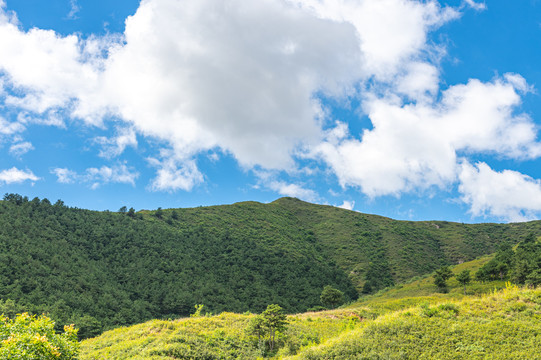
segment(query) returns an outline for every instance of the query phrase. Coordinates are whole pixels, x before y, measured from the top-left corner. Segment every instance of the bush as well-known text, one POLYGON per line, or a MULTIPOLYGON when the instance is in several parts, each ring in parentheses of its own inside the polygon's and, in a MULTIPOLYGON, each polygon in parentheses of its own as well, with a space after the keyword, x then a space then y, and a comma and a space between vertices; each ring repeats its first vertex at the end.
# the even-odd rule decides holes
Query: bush
POLYGON ((2 345, 0 348, 0 358, 6 360, 14 359, 37 360, 47 360, 51 359, 60 360, 65 360, 76 359, 79 351, 79 345, 77 341, 77 330, 73 325, 64 327, 64 333, 60 334, 55 333, 54 328, 54 322, 49 318, 45 316, 32 316, 27 313, 19 314, 15 319, 10 319, 5 316, 0 317, 0 338, 2 345))

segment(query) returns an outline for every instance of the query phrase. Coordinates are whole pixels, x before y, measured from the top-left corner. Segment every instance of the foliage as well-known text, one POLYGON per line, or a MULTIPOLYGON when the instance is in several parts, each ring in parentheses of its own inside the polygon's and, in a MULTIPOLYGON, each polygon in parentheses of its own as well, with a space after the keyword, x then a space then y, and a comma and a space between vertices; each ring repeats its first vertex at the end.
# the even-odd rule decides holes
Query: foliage
POLYGON ((202 313, 204 306, 203 304, 196 304, 195 306, 194 304, 195 311, 194 313, 189 316, 191 317, 197 317, 202 316, 202 313))
MULTIPOLYGON (((82 344, 81 360, 122 359, 155 360, 175 358, 194 359, 256 359, 262 356, 280 359, 481 359, 535 359, 540 350, 538 335, 541 331, 541 289, 522 289, 509 285, 506 289, 474 297, 462 296, 460 300, 454 299, 453 293, 417 298, 405 298, 400 300, 404 306, 382 308, 380 300, 392 301, 373 296, 363 304, 354 304, 351 308, 287 316, 288 326, 280 338, 280 349, 276 352, 261 352, 258 346, 257 333, 246 329, 255 324, 262 338, 267 336, 262 317, 249 314, 241 315, 226 313, 210 317, 189 318, 173 321, 154 320, 143 324, 109 331, 97 338, 85 340, 82 344)), ((461 285, 450 279, 450 286, 457 286, 456 290, 461 290, 461 285)))
POLYGON ((286 329, 287 323, 286 316, 283 312, 283 309, 279 305, 275 304, 267 305, 267 308, 261 315, 263 327, 268 330, 269 340, 269 347, 270 351, 273 351, 275 346, 276 334, 278 332, 282 332, 286 329))
POLYGON ((12 359, 41 360, 63 360, 76 359, 79 349, 79 345, 77 341, 77 330, 72 326, 65 326, 63 333, 57 334, 54 329, 54 322, 46 316, 32 316, 27 313, 23 313, 12 319, 2 315, 0 318, 0 358, 8 360, 12 359))
POLYGON ((426 359, 536 359, 541 348, 537 334, 541 332, 541 324, 539 315, 541 308, 541 290, 525 290, 512 287, 500 292, 492 293, 480 298, 465 298, 461 301, 449 302, 435 306, 424 305, 397 312, 392 312, 379 317, 318 346, 309 347, 303 350, 295 359, 426 359))
POLYGON ((466 285, 470 283, 471 281, 470 271, 468 270, 463 270, 463 271, 459 273, 456 277, 456 280, 464 286, 464 295, 466 295, 466 285))
POLYGON ((224 310, 262 312, 269 303, 280 302, 286 312, 300 312, 319 304, 321 289, 329 284, 344 291, 346 299, 350 301, 358 297, 355 288, 344 271, 322 254, 321 246, 314 246, 311 235, 295 225, 297 221, 281 209, 265 205, 247 205, 211 208, 179 209, 174 212, 164 209, 162 220, 147 212, 130 213, 98 212, 52 205, 48 200, 29 199, 15 194, 7 194, 0 203, 0 299, 16 303, 18 312, 23 310, 36 314, 47 313, 57 324, 57 331, 61 331, 61 324, 73 323, 79 328, 81 337, 93 336, 116 326, 138 323, 154 318, 176 318, 192 314, 194 304, 205 303, 205 311, 218 313, 224 310))
MULTIPOLYGON (((85 337, 118 326, 142 322, 154 318, 163 319, 189 316, 195 304, 204 304, 207 311, 263 312, 267 304, 280 303, 286 313, 301 312, 319 305, 322 287, 329 285, 344 292, 344 301, 356 300, 359 290, 373 293, 416 276, 427 274, 442 266, 471 259, 495 250, 502 243, 513 244, 530 233, 541 234, 541 222, 510 224, 459 224, 444 222, 415 222, 401 221, 324 206, 309 204, 296 199, 284 198, 269 204, 250 202, 221 206, 186 209, 160 209, 156 211, 99 212, 67 207, 61 200, 52 205, 48 199, 30 199, 17 194, 6 194, 0 204, 0 300, 13 302, 23 310, 36 314, 46 313, 57 323, 56 330, 61 331, 60 324, 72 323, 81 328, 80 336, 85 337)), ((533 284, 536 276, 516 271, 516 276, 533 284)), ((533 259, 525 264, 528 271, 536 263, 533 259)))
POLYGON ((323 305, 329 308, 334 308, 342 304, 344 300, 344 294, 341 290, 336 289, 329 285, 324 287, 324 288, 320 296, 320 300, 323 305))
POLYGON ((525 284, 531 286, 536 286, 541 285, 541 243, 538 242, 534 234, 530 233, 519 243, 515 252, 508 243, 501 246, 493 259, 482 267, 476 274, 477 279, 483 281, 488 281, 497 279, 504 280, 509 279, 518 284, 525 284))
POLYGON ((439 291, 444 293, 448 292, 447 280, 451 278, 454 275, 448 266, 444 266, 436 271, 434 277, 434 283, 437 287, 439 291))

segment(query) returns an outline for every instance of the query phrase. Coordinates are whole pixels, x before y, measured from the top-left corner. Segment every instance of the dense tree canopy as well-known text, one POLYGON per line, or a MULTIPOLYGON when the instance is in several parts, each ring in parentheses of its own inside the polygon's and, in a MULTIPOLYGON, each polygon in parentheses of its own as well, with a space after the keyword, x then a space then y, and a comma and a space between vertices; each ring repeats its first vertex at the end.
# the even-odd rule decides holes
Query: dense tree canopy
MULTIPOLYGON (((61 330, 63 324, 74 323, 80 330, 80 337, 89 337, 114 326, 137 323, 154 318, 171 318, 190 315, 195 304, 204 304, 208 312, 235 311, 263 311, 269 303, 280 302, 286 312, 299 312, 319 304, 320 289, 327 283, 344 290, 347 299, 355 299, 357 295, 354 286, 343 271, 333 262, 323 257, 303 229, 293 229, 285 233, 259 232, 249 227, 236 227, 225 224, 195 222, 176 212, 160 210, 160 219, 150 214, 123 212, 98 212, 69 208, 60 203, 53 205, 47 200, 34 199, 30 201, 20 195, 8 194, 0 204, 0 299, 6 302, 12 300, 20 309, 37 314, 47 313, 57 322, 57 330, 61 330)), ((244 213, 247 219, 253 214, 244 213)))

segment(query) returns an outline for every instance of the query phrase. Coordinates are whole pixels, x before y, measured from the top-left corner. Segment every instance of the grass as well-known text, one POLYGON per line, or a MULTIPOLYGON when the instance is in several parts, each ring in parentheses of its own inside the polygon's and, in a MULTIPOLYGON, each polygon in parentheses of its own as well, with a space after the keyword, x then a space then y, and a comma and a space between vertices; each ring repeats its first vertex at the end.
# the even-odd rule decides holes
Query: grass
POLYGON ((505 289, 479 296, 470 296, 460 300, 452 300, 436 305, 429 302, 398 311, 391 311, 350 331, 345 332, 323 344, 304 349, 296 356, 290 359, 481 359, 541 359, 541 289, 523 289, 511 286, 505 289))
MULTIPOLYGON (((226 313, 214 316, 204 316, 165 321, 155 320, 129 327, 119 328, 105 333, 99 337, 82 342, 81 360, 118 359, 162 360, 167 359, 261 359, 265 358, 294 360, 355 359, 541 359, 541 289, 521 288, 500 282, 476 283, 468 286, 468 295, 463 294, 461 284, 449 280, 450 290, 447 294, 436 293, 430 276, 382 291, 336 310, 288 315, 288 330, 277 338, 281 349, 271 354, 260 351, 257 345, 257 339, 245 331, 254 315, 226 313)), ((453 267, 454 274, 466 269, 473 271, 489 261, 490 256, 453 267)))

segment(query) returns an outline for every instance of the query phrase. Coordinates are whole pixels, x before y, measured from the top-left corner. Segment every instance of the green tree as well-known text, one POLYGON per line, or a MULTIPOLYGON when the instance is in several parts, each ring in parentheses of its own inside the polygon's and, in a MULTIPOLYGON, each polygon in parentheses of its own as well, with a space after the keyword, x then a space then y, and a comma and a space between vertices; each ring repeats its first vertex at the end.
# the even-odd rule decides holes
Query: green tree
POLYGON ((526 285, 534 287, 539 286, 541 285, 541 269, 536 269, 528 275, 527 275, 525 283, 526 283, 526 285))
POLYGON ((122 206, 118 211, 120 213, 125 213, 127 212, 127 208, 126 206, 122 206))
POLYGON ((255 316, 250 322, 246 331, 250 334, 257 336, 258 340, 258 347, 262 352, 263 348, 263 338, 265 334, 265 322, 262 316, 255 316))
POLYGON ((155 216, 160 219, 161 219, 163 215, 163 211, 161 207, 158 207, 156 211, 155 212, 155 216))
POLYGON ((466 295, 466 285, 470 283, 471 279, 470 272, 470 270, 463 270, 463 271, 459 273, 456 277, 456 280, 464 286, 464 295, 466 295))
POLYGON ((449 279, 454 275, 448 266, 445 266, 437 270, 434 276, 434 283, 438 288, 439 291, 444 293, 448 292, 447 281, 449 279))
POLYGON ((324 288, 320 296, 320 300, 323 305, 329 308, 334 308, 344 303, 344 294, 343 292, 328 285, 324 287, 324 288))
POLYGON ((97 336, 101 333, 102 329, 102 323, 94 317, 89 315, 84 315, 74 320, 74 322, 78 328, 78 338, 81 340, 97 336))
POLYGON ((5 316, 0 316, 0 358, 6 360, 17 359, 34 360, 67 360, 76 359, 79 351, 79 345, 77 341, 77 330, 72 326, 64 326, 64 333, 59 334, 54 331, 54 322, 46 316, 32 316, 27 313, 19 314, 15 319, 10 319, 5 316))
POLYGON ((17 314, 22 313, 24 308, 16 303, 12 299, 8 299, 4 301, 0 299, 0 314, 1 314, 8 317, 12 319, 16 317, 17 314))
POLYGON ((135 218, 135 210, 132 206, 128 211, 127 214, 128 216, 133 218, 134 216, 135 218))
POLYGON ((272 304, 267 306, 266 310, 251 321, 250 328, 252 334, 258 336, 259 343, 261 343, 261 337, 266 333, 268 336, 268 343, 270 352, 274 350, 276 343, 276 334, 285 330, 287 326, 287 318, 280 306, 276 304, 272 304))

